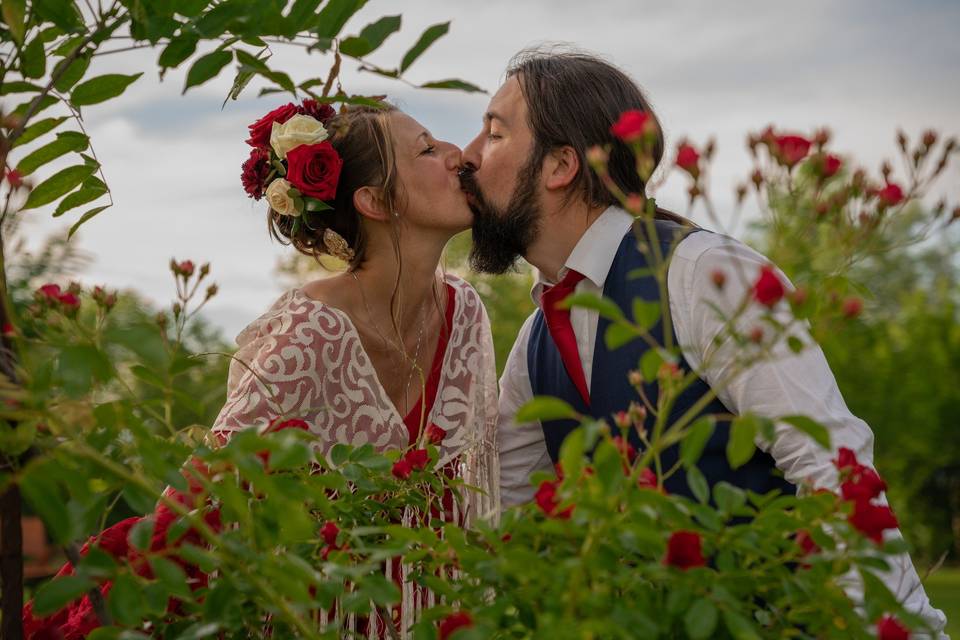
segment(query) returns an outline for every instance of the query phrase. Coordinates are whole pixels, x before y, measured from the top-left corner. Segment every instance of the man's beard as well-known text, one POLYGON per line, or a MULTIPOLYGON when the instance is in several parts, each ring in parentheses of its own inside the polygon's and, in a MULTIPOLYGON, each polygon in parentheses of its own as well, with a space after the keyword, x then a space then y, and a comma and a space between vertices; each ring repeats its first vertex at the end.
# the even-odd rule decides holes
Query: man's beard
POLYGON ((498 208, 487 200, 480 191, 472 171, 466 171, 461 174, 461 182, 465 191, 471 195, 470 207, 474 215, 472 230, 472 245, 469 257, 470 266, 479 273, 502 274, 514 268, 519 258, 524 255, 537 236, 539 230, 540 202, 536 190, 541 164, 533 156, 518 174, 517 184, 505 209, 498 208))

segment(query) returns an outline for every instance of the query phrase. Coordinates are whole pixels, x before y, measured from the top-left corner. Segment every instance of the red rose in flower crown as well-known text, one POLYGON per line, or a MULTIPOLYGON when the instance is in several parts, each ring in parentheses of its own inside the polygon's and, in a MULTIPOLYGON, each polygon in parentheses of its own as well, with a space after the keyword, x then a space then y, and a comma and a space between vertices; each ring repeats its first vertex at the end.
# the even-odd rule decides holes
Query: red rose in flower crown
POLYGON ((288 152, 287 156, 288 170, 286 179, 304 195, 316 198, 320 200, 329 200, 335 197, 337 184, 342 166, 342 160, 329 142, 325 141, 318 144, 308 145, 301 145, 288 152))

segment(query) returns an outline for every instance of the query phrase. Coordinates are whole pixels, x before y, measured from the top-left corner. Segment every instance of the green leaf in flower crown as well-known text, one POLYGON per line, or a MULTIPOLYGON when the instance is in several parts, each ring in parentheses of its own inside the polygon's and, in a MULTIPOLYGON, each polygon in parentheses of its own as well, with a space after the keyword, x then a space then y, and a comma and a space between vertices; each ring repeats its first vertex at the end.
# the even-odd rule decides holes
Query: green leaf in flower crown
POLYGON ((91 588, 95 586, 94 582, 88 578, 71 575, 53 579, 38 589, 34 597, 33 610, 36 615, 41 617, 56 612, 72 601, 80 597, 91 588))
POLYGON ((182 93, 186 93, 189 88, 203 84, 219 74, 222 69, 231 61, 233 57, 231 53, 227 51, 214 51, 198 58, 189 69, 184 88, 182 93))
POLYGON ((433 25, 427 28, 420 37, 413 47, 408 50, 404 56, 401 63, 400 68, 401 73, 405 71, 438 39, 448 33, 451 22, 446 22, 433 25))
POLYGON ((76 86, 71 93, 71 102, 76 106, 97 104, 121 95, 128 86, 142 76, 142 72, 130 75, 122 74, 106 74, 92 78, 76 86))
POLYGON ((518 410, 515 417, 515 422, 519 424, 538 420, 543 421, 549 421, 559 419, 578 419, 579 415, 573 407, 561 399, 549 396, 535 396, 518 410))
POLYGON ((726 451, 728 461, 732 468, 738 468, 747 462, 753 457, 755 450, 755 439, 758 433, 759 423, 757 417, 751 414, 746 414, 733 419, 726 451))
POLYGON ((35 187, 31 192, 22 208, 26 210, 44 205, 54 201, 75 188, 96 171, 97 167, 84 164, 68 167, 56 173, 35 187))

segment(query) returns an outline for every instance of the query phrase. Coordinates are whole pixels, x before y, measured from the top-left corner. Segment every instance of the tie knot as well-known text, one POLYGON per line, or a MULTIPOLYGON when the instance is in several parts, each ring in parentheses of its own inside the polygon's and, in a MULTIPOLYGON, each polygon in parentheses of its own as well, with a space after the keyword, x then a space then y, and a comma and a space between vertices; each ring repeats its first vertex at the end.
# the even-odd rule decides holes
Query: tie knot
POLYGON ((577 271, 572 269, 568 269, 564 277, 555 285, 551 288, 563 289, 572 291, 580 281, 584 279, 585 276, 577 271))

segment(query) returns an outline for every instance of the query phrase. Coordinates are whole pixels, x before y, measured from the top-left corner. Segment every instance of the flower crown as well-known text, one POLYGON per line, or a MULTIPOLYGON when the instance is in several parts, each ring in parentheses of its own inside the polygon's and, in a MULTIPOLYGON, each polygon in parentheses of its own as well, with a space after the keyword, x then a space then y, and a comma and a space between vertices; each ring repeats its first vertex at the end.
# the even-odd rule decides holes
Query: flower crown
MULTIPOLYGON (((241 181, 247 194, 256 201, 264 197, 277 214, 294 217, 292 234, 296 233, 301 223, 311 228, 305 214, 333 209, 330 203, 335 197, 343 161, 328 139, 329 135, 325 125, 336 113, 332 107, 307 98, 299 106, 291 103, 278 107, 249 126, 250 137, 246 141, 253 149, 242 167, 241 181)), ((329 253, 349 263, 355 257, 347 242, 338 234, 328 227, 322 238, 329 253)))

